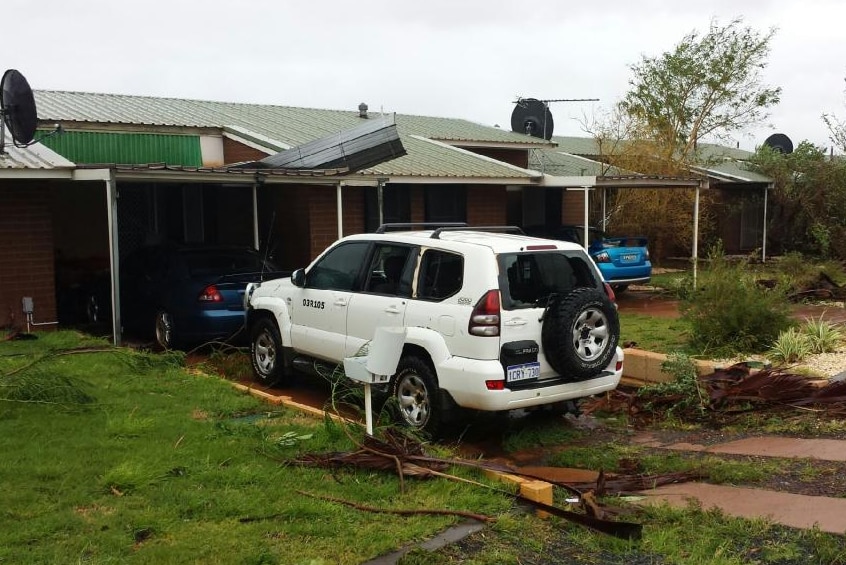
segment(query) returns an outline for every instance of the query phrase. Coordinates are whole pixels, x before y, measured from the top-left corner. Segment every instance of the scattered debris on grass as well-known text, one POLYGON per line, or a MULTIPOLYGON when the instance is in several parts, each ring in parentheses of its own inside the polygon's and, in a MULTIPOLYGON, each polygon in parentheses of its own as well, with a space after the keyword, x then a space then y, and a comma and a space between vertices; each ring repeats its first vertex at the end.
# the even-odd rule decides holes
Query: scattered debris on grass
MULTIPOLYGON (((613 521, 602 518, 603 512, 597 512, 597 504, 581 506, 590 508, 587 514, 580 514, 528 499, 518 494, 468 479, 446 473, 452 465, 521 475, 517 469, 480 461, 470 461, 458 458, 440 458, 426 455, 420 442, 389 427, 382 434, 383 439, 366 435, 355 451, 317 454, 304 454, 283 462, 289 464, 330 468, 350 467, 392 472, 396 472, 400 479, 401 488, 404 489, 404 477, 427 478, 443 478, 495 490, 513 498, 521 503, 603 533, 624 539, 639 539, 642 532, 642 524, 613 521)), ((583 498, 582 492, 568 485, 559 485, 564 487, 583 498)), ((428 512, 450 513, 449 509, 428 512)), ((353 503, 336 500, 338 502, 357 506, 353 503)), ((535 478, 529 475, 522 475, 527 478, 535 478)))
MULTIPOLYGON (((750 363, 742 362, 698 378, 698 384, 706 401, 702 406, 707 412, 724 414, 779 409, 815 409, 830 415, 841 416, 846 414, 846 381, 823 382, 811 380, 806 376, 790 372, 788 368, 757 368, 750 363)), ((634 390, 621 388, 582 404, 582 412, 589 413, 599 411, 626 412, 631 416, 672 413, 686 421, 696 421, 702 418, 702 412, 691 408, 684 410, 677 409, 684 399, 682 395, 672 387, 666 387, 666 393, 661 395, 651 394, 647 397, 634 390)))

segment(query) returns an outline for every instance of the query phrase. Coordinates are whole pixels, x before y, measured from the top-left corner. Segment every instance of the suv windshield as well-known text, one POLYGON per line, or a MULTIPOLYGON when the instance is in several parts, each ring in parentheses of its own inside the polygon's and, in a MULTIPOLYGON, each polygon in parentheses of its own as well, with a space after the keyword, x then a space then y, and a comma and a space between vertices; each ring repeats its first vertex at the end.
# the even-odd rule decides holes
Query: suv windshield
POLYGON ((593 271, 587 262, 589 258, 585 254, 554 251, 548 252, 511 253, 498 255, 502 307, 506 310, 537 307, 544 307, 552 294, 565 294, 578 287, 598 287, 598 283, 593 271))

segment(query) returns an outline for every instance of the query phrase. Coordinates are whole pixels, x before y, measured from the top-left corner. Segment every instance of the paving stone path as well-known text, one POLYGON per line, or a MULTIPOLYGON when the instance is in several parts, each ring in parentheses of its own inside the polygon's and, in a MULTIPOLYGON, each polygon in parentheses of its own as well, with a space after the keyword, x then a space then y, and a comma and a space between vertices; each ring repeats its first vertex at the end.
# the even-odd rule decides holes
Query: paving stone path
MULTIPOLYGON (((799 528, 811 528, 816 526, 822 531, 846 535, 846 499, 818 496, 810 496, 750 488, 744 488, 693 482, 663 486, 641 492, 646 498, 643 504, 658 504, 664 502, 677 507, 685 507, 691 499, 699 501, 704 509, 716 507, 731 516, 751 518, 766 518, 783 525, 799 528)), ((686 443, 672 443, 664 444, 653 436, 646 434, 634 439, 641 445, 658 448, 781 458, 807 458, 831 461, 846 461, 846 440, 805 439, 765 436, 706 446, 686 443)))

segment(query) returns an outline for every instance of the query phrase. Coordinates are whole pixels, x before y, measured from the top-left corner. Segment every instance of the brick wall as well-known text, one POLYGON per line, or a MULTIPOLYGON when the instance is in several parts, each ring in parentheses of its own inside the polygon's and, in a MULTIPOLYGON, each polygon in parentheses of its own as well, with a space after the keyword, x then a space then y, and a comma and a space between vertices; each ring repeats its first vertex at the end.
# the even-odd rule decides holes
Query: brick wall
POLYGON ((262 188, 272 193, 275 213, 273 240, 271 244, 274 249, 274 259, 281 268, 289 270, 304 267, 312 260, 310 245, 309 191, 312 188, 305 186, 283 185, 275 185, 262 188))
MULTIPOLYGON (((43 183, 14 182, 4 181, 0 191, 0 287, 0 326, 12 325, 26 329, 26 320, 22 308, 22 298, 29 295, 34 301, 34 322, 49 322, 57 320, 55 286, 53 232, 49 201, 49 187, 43 183)), ((44 326, 45 330, 55 326, 44 326)))
POLYGON ((410 221, 413 223, 421 223, 425 222, 425 211, 424 188, 420 186, 408 186, 407 188, 410 192, 410 221))
POLYGON ((501 226, 506 224, 507 214, 507 195, 505 186, 467 186, 467 223, 471 226, 501 226))
POLYGON ((268 156, 265 152, 249 147, 231 139, 224 137, 223 142, 224 163, 228 164, 249 161, 259 160, 268 156))
POLYGON ((365 232, 365 187, 353 187, 347 186, 342 189, 343 223, 343 236, 362 233, 365 232))
POLYGON ((465 147, 466 150, 498 160, 522 168, 528 168, 529 154, 529 150, 525 149, 484 148, 465 147))
POLYGON ((307 186, 309 209, 308 214, 310 226, 310 258, 314 258, 326 248, 338 239, 336 187, 332 186, 307 186))
MULTIPOLYGON (((584 225, 584 190, 567 190, 563 192, 562 201, 562 224, 569 225, 567 224, 584 225)), ((591 193, 592 197, 595 193, 591 193)))

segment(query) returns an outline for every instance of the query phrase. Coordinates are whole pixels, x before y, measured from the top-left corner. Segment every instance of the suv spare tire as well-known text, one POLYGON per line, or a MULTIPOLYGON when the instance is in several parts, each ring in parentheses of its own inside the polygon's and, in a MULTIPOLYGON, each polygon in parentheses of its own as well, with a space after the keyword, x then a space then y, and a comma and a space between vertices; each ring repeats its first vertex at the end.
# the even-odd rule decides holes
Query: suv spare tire
POLYGON ((590 287, 581 287, 564 296, 557 296, 552 298, 545 314, 542 330, 542 344, 546 358, 552 368, 565 378, 575 380, 584 380, 596 376, 610 363, 615 353, 620 333, 618 314, 614 305, 604 292, 590 287))

